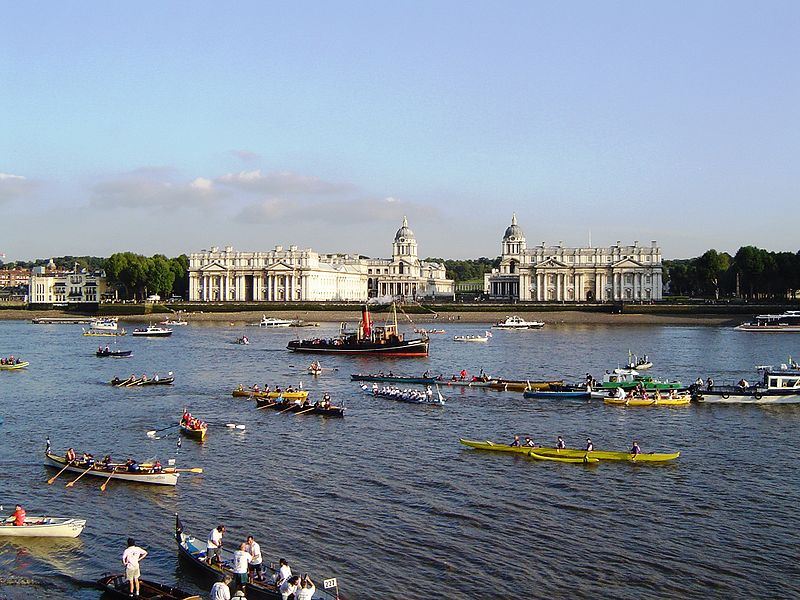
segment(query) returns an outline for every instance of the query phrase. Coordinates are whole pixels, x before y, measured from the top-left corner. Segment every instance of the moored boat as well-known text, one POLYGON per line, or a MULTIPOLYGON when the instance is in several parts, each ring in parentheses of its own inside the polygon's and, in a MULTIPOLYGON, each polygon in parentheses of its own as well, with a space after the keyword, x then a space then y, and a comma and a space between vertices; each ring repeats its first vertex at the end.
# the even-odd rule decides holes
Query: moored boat
POLYGON ((477 449, 500 452, 508 452, 526 454, 532 451, 541 456, 575 458, 582 458, 587 455, 591 458, 602 460, 634 462, 665 462, 675 460, 680 456, 680 452, 668 453, 641 453, 637 455, 626 452, 595 450, 589 452, 585 450, 568 448, 564 449, 559 449, 552 447, 543 447, 513 446, 486 441, 484 442, 464 439, 460 439, 460 444, 477 449))
POLYGON ((620 387, 626 390, 640 386, 647 390, 680 390, 684 388, 683 384, 678 381, 664 381, 653 378, 649 376, 641 375, 636 369, 617 369, 605 372, 599 390, 612 390, 620 387))
POLYGON ((111 329, 88 329, 83 328, 82 331, 83 331, 82 335, 89 337, 118 337, 125 336, 127 332, 124 328, 111 330, 111 329))
POLYGON ((259 327, 270 328, 287 328, 293 325, 293 320, 280 319, 271 317, 269 318, 264 315, 259 323, 259 327))
POLYGON ((13 516, 4 519, 0 517, 0 537, 61 537, 74 538, 79 536, 86 524, 86 520, 73 518, 38 516, 26 516, 24 526, 13 526, 13 516))
POLYGON ((152 324, 144 328, 138 328, 133 330, 132 335, 142 337, 168 337, 172 335, 173 331, 172 329, 165 327, 160 327, 152 324))
MULTIPOLYGON (((206 541, 187 534, 179 517, 176 514, 175 535, 180 557, 184 559, 218 582, 225 573, 233 576, 232 568, 233 564, 233 552, 226 547, 222 548, 220 552, 220 562, 211 564, 206 561, 206 541)), ((255 581, 247 584, 247 600, 280 600, 281 594, 273 583, 255 581)), ((338 600, 338 588, 329 588, 325 584, 318 586, 313 596, 314 600, 338 600), (327 589, 337 589, 336 595, 330 593, 327 589)), ((337 583, 335 579, 326 580, 334 587, 337 583)))
POLYGON ((639 407, 672 406, 686 406, 690 404, 691 400, 691 394, 687 393, 683 393, 674 397, 649 397, 645 398, 641 397, 627 398, 608 397, 604 399, 604 403, 610 405, 622 406, 639 407))
POLYGON ((266 396, 267 398, 274 399, 281 398, 289 400, 299 400, 304 401, 308 396, 309 392, 304 390, 281 391, 280 389, 276 389, 267 393, 266 396))
POLYGON ((416 339, 407 339, 399 331, 395 309, 394 316, 394 323, 381 326, 374 325, 366 304, 362 312, 362 318, 356 331, 347 331, 343 323, 338 337, 326 339, 319 338, 292 341, 286 346, 289 350, 295 352, 341 354, 359 355, 364 354, 378 354, 386 356, 411 357, 428 355, 429 343, 427 336, 416 339))
MULTIPOLYGON (((143 600, 201 600, 200 596, 179 589, 179 588, 143 579, 139 579, 139 595, 135 598, 143 600)), ((125 574, 114 574, 107 575, 96 582, 98 586, 113 597, 127 598, 131 598, 129 582, 125 574)))
POLYGON ((800 403, 800 365, 790 358, 787 364, 782 364, 777 368, 767 365, 757 367, 761 379, 751 386, 744 378, 736 385, 716 385, 695 390, 695 396, 699 402, 708 403, 733 404, 756 404, 763 405, 796 404, 800 403))
POLYGON ((524 391, 524 397, 531 399, 575 399, 587 400, 591 399, 591 391, 584 386, 551 386, 547 389, 533 389, 524 391))
POLYGON ((0 370, 17 370, 24 369, 28 367, 30 363, 27 361, 21 361, 19 362, 14 362, 13 364, 7 363, 0 363, 0 370))
POLYGON ((796 310, 792 310, 779 314, 764 314, 755 316, 755 321, 747 322, 735 327, 735 330, 751 332, 782 333, 780 332, 791 333, 800 332, 800 311, 796 310))
POLYGON ((517 330, 540 329, 546 324, 540 321, 528 321, 518 316, 508 316, 505 320, 494 324, 492 328, 511 330, 517 330))
POLYGON ((118 319, 115 317, 105 317, 93 319, 90 325, 91 329, 100 331, 104 330, 111 331, 116 331, 118 328, 118 319))
POLYGON ((564 380, 558 380, 541 381, 525 380, 491 379, 488 383, 488 387, 495 390, 522 392, 529 390, 547 390, 564 386, 564 380))
POLYGON ((649 359, 646 354, 642 357, 635 355, 629 350, 628 355, 628 362, 625 368, 635 370, 645 370, 649 369, 653 367, 653 363, 649 359))

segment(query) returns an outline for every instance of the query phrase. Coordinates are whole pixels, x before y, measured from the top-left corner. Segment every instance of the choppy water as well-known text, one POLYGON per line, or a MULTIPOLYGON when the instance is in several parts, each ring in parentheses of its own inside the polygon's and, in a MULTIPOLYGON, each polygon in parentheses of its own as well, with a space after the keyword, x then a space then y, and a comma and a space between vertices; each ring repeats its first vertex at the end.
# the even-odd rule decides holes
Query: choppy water
MULTIPOLYGON (((80 584, 117 569, 126 536, 134 536, 151 554, 143 563, 144 576, 206 593, 209 585, 191 566, 180 563, 172 536, 174 513, 179 511, 188 531, 202 537, 219 522, 227 524, 229 545, 253 532, 271 561, 285 555, 298 570, 337 578, 349 598, 510 598, 797 597, 800 593, 796 515, 800 477, 796 465, 800 407, 695 406, 679 409, 628 409, 593 403, 524 400, 521 394, 469 389, 443 390, 449 401, 444 408, 413 406, 365 396, 349 378, 351 372, 452 373, 463 368, 511 377, 581 379, 588 370, 597 376, 627 359, 627 348, 648 353, 656 364, 653 375, 691 381, 711 374, 718 383, 754 377, 754 364, 785 362, 787 354, 800 355, 800 336, 747 334, 722 328, 658 326, 554 326, 531 332, 497 332, 488 344, 457 344, 451 335, 483 331, 479 325, 451 325, 446 336, 434 336, 429 359, 328 358, 324 366, 340 369, 313 380, 304 371, 309 359, 286 352, 285 345, 298 332, 197 324, 178 329, 170 340, 122 338, 118 347, 135 350, 132 359, 96 359, 97 338, 81 338, 79 327, 0 322, 0 354, 18 354, 33 363, 26 372, 0 372, 0 504, 24 503, 29 512, 83 516, 90 522, 78 540, 0 543, 0 581, 33 579, 37 585, 0 585, 0 598, 98 598, 100 593, 80 584), (64 475, 51 487, 44 482, 55 473, 40 463, 46 435, 58 450, 70 446, 103 455, 170 458, 175 455, 175 433, 162 440, 147 439, 145 431, 175 423, 184 405, 210 422, 246 424, 245 432, 215 427, 204 444, 185 439, 178 457, 182 466, 203 466, 204 476, 184 476, 174 490, 112 482, 102 495, 99 480, 84 478, 69 490, 64 475), (559 433, 575 446, 590 435, 598 448, 622 449, 637 438, 645 451, 682 450, 681 459, 666 465, 601 464, 594 466, 532 462, 529 458, 466 450, 457 438, 508 440, 515 432, 551 443, 559 433), (299 382, 314 394, 325 390, 349 408, 344 420, 254 410, 253 402, 229 396, 235 384, 299 382), (176 386, 116 390, 105 384, 114 375, 175 371, 176 386), (245 331, 253 341, 249 347, 229 343, 245 331)), ((325 336, 336 331, 333 325, 299 333, 325 336)))

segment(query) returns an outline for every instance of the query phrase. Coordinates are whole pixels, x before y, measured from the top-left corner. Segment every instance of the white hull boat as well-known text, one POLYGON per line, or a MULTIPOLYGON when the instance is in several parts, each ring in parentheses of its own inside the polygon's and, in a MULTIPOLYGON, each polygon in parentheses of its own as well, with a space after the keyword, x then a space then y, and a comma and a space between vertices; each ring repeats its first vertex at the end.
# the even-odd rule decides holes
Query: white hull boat
POLYGON ((484 336, 476 335, 457 335, 453 337, 453 340, 457 342, 487 342, 490 337, 492 337, 491 333, 487 331, 484 336))
POLYGON ((9 517, 0 524, 0 537, 25 537, 74 538, 79 536, 86 524, 86 520, 81 519, 38 516, 26 517, 24 526, 13 526, 13 517, 9 517))
POLYGON ((290 327, 294 322, 290 320, 279 319, 275 318, 268 318, 264 315, 261 320, 259 324, 260 327, 271 328, 279 328, 290 327))
POLYGON ((743 379, 736 386, 714 386, 710 388, 700 389, 695 392, 698 401, 703 403, 776 405, 783 404, 800 404, 800 366, 790 356, 788 364, 781 364, 779 368, 765 365, 756 367, 761 376, 761 380, 754 385, 750 385, 743 379))
MULTIPOLYGON (((165 467, 161 473, 134 472, 121 471, 123 470, 108 471, 98 464, 94 468, 86 473, 87 476, 91 476, 107 478, 151 484, 161 485, 176 486, 179 475, 173 467, 165 467)), ((45 454, 45 464, 58 468, 63 468, 66 463, 66 459, 60 456, 49 454, 45 454)), ((86 471, 86 467, 76 466, 68 466, 65 471, 83 473, 86 471)))
POLYGON ((528 321, 518 316, 508 316, 504 321, 494 324, 492 328, 511 330, 520 330, 539 329, 544 327, 545 323, 538 321, 528 321))

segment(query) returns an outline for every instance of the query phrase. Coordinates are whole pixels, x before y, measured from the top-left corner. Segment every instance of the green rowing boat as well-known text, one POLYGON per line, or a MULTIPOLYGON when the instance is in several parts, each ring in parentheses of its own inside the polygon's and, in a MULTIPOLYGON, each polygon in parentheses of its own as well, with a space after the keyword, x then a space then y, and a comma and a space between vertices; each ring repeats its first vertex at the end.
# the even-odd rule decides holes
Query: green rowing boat
POLYGON ((517 447, 504 444, 497 444, 490 441, 485 442, 460 439, 461 444, 477 449, 504 452, 512 452, 524 454, 534 453, 538 456, 560 458, 575 458, 582 459, 587 456, 592 459, 615 461, 638 462, 665 462, 677 459, 681 452, 667 453, 642 453, 635 456, 628 452, 595 450, 587 453, 585 450, 568 448, 559 450, 551 447, 539 447, 535 448, 524 446, 517 447))

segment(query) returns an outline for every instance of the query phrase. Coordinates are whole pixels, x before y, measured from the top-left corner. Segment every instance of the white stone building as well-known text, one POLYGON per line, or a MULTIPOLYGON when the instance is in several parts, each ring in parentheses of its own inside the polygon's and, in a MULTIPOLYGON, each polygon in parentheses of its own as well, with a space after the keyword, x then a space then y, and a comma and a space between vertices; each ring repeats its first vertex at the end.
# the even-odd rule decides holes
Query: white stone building
POLYGON ((416 240, 404 217, 403 225, 395 235, 392 259, 370 259, 357 254, 320 254, 310 249, 299 250, 296 245, 285 249, 281 245, 268 252, 237 252, 230 246, 221 251, 217 246, 210 250, 191 254, 189 258, 189 301, 263 301, 280 302, 303 301, 365 301, 371 297, 388 296, 411 298, 436 297, 453 297, 453 281, 446 278, 444 265, 420 261, 417 256, 416 240))
POLYGON ((598 247, 568 248, 561 246, 546 246, 544 242, 539 246, 528 248, 525 236, 514 215, 503 237, 500 267, 485 275, 485 293, 492 299, 549 302, 626 301, 654 301, 662 299, 662 263, 661 251, 654 240, 649 246, 641 246, 636 242, 625 247, 618 242, 612 247, 598 247))
POLYGON ((68 273, 48 271, 45 267, 34 267, 30 275, 28 301, 32 303, 57 304, 83 303, 98 303, 107 289, 106 277, 104 271, 89 272, 85 270, 68 273))

